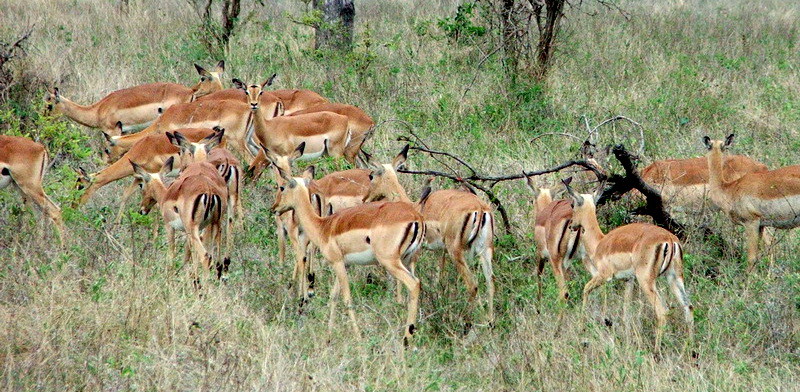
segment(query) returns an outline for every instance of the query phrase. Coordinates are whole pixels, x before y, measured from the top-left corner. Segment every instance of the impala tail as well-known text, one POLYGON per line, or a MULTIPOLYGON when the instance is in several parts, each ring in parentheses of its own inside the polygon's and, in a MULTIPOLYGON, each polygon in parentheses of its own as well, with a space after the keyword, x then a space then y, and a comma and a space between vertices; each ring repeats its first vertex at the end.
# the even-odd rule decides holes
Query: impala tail
POLYGON ((656 246, 655 251, 655 256, 653 264, 654 268, 658 268, 656 276, 661 276, 674 267, 678 267, 682 266, 682 261, 683 251, 681 245, 676 242, 664 242, 656 246))
POLYGON ((219 195, 208 193, 204 193, 197 196, 193 204, 192 215, 193 219, 198 222, 210 222, 217 221, 221 218, 223 205, 221 198, 219 195))

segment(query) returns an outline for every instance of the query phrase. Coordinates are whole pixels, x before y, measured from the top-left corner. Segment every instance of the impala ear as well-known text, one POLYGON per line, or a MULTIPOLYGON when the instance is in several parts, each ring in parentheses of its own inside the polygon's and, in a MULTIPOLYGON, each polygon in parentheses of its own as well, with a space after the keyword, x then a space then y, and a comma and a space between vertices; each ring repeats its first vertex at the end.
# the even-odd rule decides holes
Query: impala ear
POLYGON ((734 140, 735 134, 731 133, 731 134, 727 136, 724 143, 724 147, 729 147, 733 144, 734 140))
POLYGON ((113 145, 113 137, 109 134, 105 132, 102 132, 107 143, 108 143, 111 145, 113 145))
POLYGON ((121 136, 123 133, 123 125, 121 121, 117 121, 117 122, 115 125, 115 129, 121 136))
POLYGON ((197 64, 194 64, 194 66, 196 69, 196 70, 200 76, 209 77, 213 76, 205 69, 197 64))
POLYGON ((712 148, 711 139, 709 136, 704 136, 702 139, 703 142, 706 147, 706 148, 710 150, 712 148))
POLYGON ((173 171, 174 167, 174 156, 170 156, 165 162, 160 171, 160 176, 164 177, 173 171))
POLYGON ((396 171, 397 170, 406 162, 408 156, 408 152, 410 148, 410 144, 406 144, 399 154, 393 159, 392 164, 392 165, 396 171))
POLYGON ((580 152, 582 156, 589 158, 593 158, 594 157, 594 153, 597 147, 593 144, 587 139, 583 143, 580 148, 580 152))
POLYGON ((204 138, 200 143, 204 145, 207 153, 220 144, 224 135, 224 129, 220 128, 220 130, 215 132, 215 133, 204 138))
POLYGON ((171 140, 172 140, 172 144, 178 147, 183 150, 190 150, 191 145, 185 137, 185 136, 180 133, 179 131, 176 131, 172 133, 173 136, 171 140))
POLYGON ((60 97, 59 89, 58 87, 54 87, 53 90, 53 94, 56 99, 59 99, 60 97))
POLYGON ((225 62, 224 60, 220 60, 215 67, 214 72, 221 73, 223 73, 225 70, 225 62))
POLYGON ((306 141, 302 142, 301 142, 299 146, 295 149, 290 157, 290 159, 297 159, 303 156, 306 145, 306 141))
POLYGON ((79 166, 77 170, 76 171, 79 176, 86 178, 90 178, 89 174, 85 171, 85 169, 79 166))
POLYGON ((311 165, 306 168, 302 174, 302 178, 304 178, 307 182, 308 183, 314 179, 315 175, 315 166, 311 165))
POLYGON ((280 177, 281 178, 286 181, 290 183, 295 180, 291 177, 291 173, 288 173, 277 165, 273 165, 277 171, 280 177))
POLYGON ((537 192, 536 187, 533 181, 532 176, 527 176, 523 170, 523 175, 525 178, 527 187, 533 192, 535 193, 537 192))
POLYGON ((271 86, 273 83, 277 75, 275 72, 272 76, 262 83, 261 88, 262 86, 262 90, 265 87, 271 86))
POLYGON ((130 160, 129 161, 134 171, 134 177, 135 177, 144 181, 144 182, 148 182, 151 178, 151 175, 143 168, 137 164, 130 160))
POLYGON ((232 82, 236 88, 246 91, 247 91, 247 87, 246 84, 239 79, 238 78, 234 78, 233 80, 232 78, 232 82))
POLYGON ((565 186, 566 190, 568 194, 575 204, 575 205, 580 206, 582 205, 584 200, 583 200, 582 196, 574 192, 570 185, 571 181, 572 181, 572 177, 569 178, 564 180, 562 180, 562 182, 565 186))

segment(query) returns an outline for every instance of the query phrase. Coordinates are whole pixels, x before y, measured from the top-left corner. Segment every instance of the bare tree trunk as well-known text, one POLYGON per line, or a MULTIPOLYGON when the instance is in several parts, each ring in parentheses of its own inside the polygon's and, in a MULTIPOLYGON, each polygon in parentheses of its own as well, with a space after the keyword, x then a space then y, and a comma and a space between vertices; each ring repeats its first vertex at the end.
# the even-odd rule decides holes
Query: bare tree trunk
POLYGON ((351 50, 353 43, 353 38, 355 11, 353 0, 313 0, 313 8, 322 12, 322 22, 316 26, 316 30, 315 49, 330 49, 346 51, 351 50))
POLYGON ((547 72, 549 68, 555 41, 560 25, 560 21, 563 15, 563 8, 566 0, 545 0, 546 10, 546 17, 544 26, 539 25, 540 33, 537 48, 537 56, 536 67, 534 71, 534 75, 537 79, 542 80, 546 77, 547 72))
POLYGON ((514 19, 514 12, 515 0, 503 0, 502 3, 501 13, 502 41, 503 47, 508 68, 515 73, 517 70, 519 53, 518 52, 518 46, 516 34, 518 27, 514 19))

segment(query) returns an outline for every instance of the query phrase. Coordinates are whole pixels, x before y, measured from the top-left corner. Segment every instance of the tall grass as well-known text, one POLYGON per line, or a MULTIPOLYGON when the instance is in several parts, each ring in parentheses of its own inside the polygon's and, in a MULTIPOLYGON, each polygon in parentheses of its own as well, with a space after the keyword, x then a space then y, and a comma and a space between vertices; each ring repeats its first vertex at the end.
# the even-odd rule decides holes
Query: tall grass
MULTIPOLYGON (((499 185, 497 190, 512 214, 514 239, 499 234, 496 261, 498 322, 492 329, 479 319, 473 332, 463 337, 464 289, 450 264, 442 284, 433 284, 437 255, 424 255, 418 268, 423 284, 421 320, 414 351, 403 351, 400 337, 404 307, 393 302, 392 284, 377 270, 350 270, 356 309, 365 337, 354 340, 344 317, 339 317, 332 336, 327 334, 327 295, 332 277, 324 266, 318 275, 319 295, 300 316, 289 284, 292 266, 277 264, 274 225, 270 210, 272 186, 268 180, 245 189, 246 223, 238 238, 230 282, 209 285, 199 298, 179 261, 167 259, 164 236, 151 237, 157 217, 139 217, 133 205, 120 226, 111 223, 122 184, 108 186, 80 211, 67 207, 75 197, 73 167, 101 168, 101 160, 86 153, 100 146, 99 132, 45 117, 26 127, 25 116, 35 116, 41 95, 2 107, 3 132, 24 133, 48 143, 52 157, 66 151, 46 176, 46 190, 62 205, 72 240, 64 250, 58 247, 51 229, 9 192, 0 193, 0 370, 7 390, 673 390, 792 390, 800 381, 800 239, 795 231, 778 235, 776 268, 744 276, 741 230, 716 213, 680 215, 690 225, 709 224, 738 248, 717 255, 712 239, 693 236, 687 244, 686 283, 695 304, 697 347, 688 347, 680 314, 670 314, 662 357, 653 356, 653 311, 639 298, 627 331, 621 318, 621 285, 612 282, 592 296, 588 317, 574 301, 566 305, 556 302, 556 288, 548 270, 539 302, 528 215, 532 199, 521 183, 499 185)), ((348 57, 322 55, 311 50, 313 30, 292 23, 286 15, 303 13, 301 2, 283 1, 257 7, 226 53, 227 76, 255 82, 278 72, 277 88, 311 88, 333 100, 361 106, 381 124, 367 149, 386 161, 403 146, 394 139, 412 129, 435 148, 456 152, 489 174, 543 168, 577 156, 578 143, 553 135, 528 143, 532 137, 549 132, 583 132, 582 115, 594 122, 621 113, 642 123, 646 131, 644 160, 702 155, 700 136, 738 133, 736 152, 749 154, 772 167, 800 163, 800 59, 797 3, 781 1, 622 1, 630 20, 612 10, 586 5, 581 12, 570 11, 547 85, 510 84, 488 38, 468 43, 451 42, 437 26, 438 19, 452 16, 459 2, 357 1, 357 49, 348 57)), ((59 86, 63 95, 87 104, 116 89, 152 81, 195 82, 192 63, 215 64, 197 39, 199 21, 183 0, 133 1, 127 14, 110 1, 8 0, 0 14, 0 36, 7 37, 35 23, 29 55, 17 64, 19 74, 59 86)), ((632 220, 619 205, 603 207, 605 228, 632 220)), ((601 143, 631 142, 625 127, 602 128, 601 143)), ((571 278, 571 294, 576 298, 587 274, 578 267, 571 278)), ((432 167, 431 159, 412 155, 415 168, 432 167)), ((422 179, 403 177, 402 181, 416 194, 422 179)), ((339 163, 321 163, 328 170, 339 163)))

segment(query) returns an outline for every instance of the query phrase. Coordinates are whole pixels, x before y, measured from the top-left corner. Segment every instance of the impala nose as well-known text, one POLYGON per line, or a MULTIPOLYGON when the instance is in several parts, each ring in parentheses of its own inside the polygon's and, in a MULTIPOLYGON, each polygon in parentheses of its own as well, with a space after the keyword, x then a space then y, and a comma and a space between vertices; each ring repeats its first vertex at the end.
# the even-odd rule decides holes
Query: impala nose
POLYGON ((256 103, 251 103, 250 106, 251 104, 251 108, 252 110, 256 110, 258 108, 258 104, 256 103))

